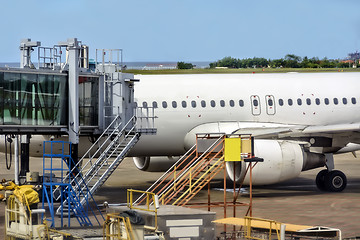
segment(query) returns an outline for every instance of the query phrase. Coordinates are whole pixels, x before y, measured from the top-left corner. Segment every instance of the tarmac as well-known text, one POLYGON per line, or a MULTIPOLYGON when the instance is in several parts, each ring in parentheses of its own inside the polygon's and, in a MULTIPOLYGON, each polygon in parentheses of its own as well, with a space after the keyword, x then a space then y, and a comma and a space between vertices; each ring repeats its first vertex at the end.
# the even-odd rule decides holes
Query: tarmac
MULTIPOLYGON (((303 173, 295 179, 274 185, 253 187, 253 216, 262 218, 271 219, 284 223, 318 226, 323 226, 341 229, 343 238, 351 238, 360 237, 360 158, 355 158, 351 153, 335 156, 335 168, 342 171, 346 174, 348 181, 348 186, 343 192, 335 193, 323 192, 317 189, 315 182, 315 178, 320 169, 311 170, 303 173)), ((106 201, 111 204, 126 202, 126 190, 129 188, 141 190, 145 190, 149 186, 163 173, 159 172, 144 172, 137 170, 130 158, 126 158, 123 162, 98 192, 95 197, 96 203, 101 204, 106 201)), ((217 189, 223 187, 223 173, 220 173, 211 184, 211 201, 223 201, 223 191, 217 189)), ((0 179, 14 179, 13 175, 14 168, 6 171, 4 155, 0 155, 0 179)), ((30 161, 30 171, 37 171, 41 172, 42 166, 42 158, 32 158, 30 161)), ((4 239, 4 203, 0 203, 0 239, 4 239)), ((207 190, 203 190, 195 197, 194 201, 199 202, 207 202, 207 190)), ((242 217, 247 209, 244 207, 237 207, 236 214, 237 217, 242 217)), ((211 211, 217 212, 217 218, 223 218, 223 208, 211 208, 211 211)), ((247 202, 249 199, 249 194, 243 194, 239 201, 247 202)), ((227 217, 232 217, 232 208, 227 208, 227 217)), ((222 226, 217 226, 217 236, 222 230, 222 226)), ((228 188, 232 188, 232 183, 227 181, 228 188)), ((227 196, 231 199, 232 193, 228 191, 227 196)))

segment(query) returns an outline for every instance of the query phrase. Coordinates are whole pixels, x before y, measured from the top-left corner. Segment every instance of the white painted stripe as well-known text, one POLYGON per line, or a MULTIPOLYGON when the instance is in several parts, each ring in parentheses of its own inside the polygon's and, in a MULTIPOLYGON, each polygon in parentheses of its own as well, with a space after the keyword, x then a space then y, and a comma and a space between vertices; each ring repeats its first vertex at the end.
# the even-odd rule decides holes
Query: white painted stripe
POLYGON ((199 227, 173 227, 171 228, 170 229, 170 236, 171 238, 178 237, 199 237, 199 227))
POLYGON ((166 225, 167 227, 180 226, 199 226, 203 225, 203 220, 201 219, 184 219, 182 220, 166 220, 166 225))

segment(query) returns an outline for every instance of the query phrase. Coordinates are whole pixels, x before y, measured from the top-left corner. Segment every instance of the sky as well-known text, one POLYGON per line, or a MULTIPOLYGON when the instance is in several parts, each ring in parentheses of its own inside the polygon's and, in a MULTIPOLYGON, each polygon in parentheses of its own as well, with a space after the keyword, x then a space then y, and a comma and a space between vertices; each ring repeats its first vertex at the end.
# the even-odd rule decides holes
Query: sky
POLYGON ((273 59, 281 58, 290 53, 298 56, 337 58, 345 58, 349 52, 360 51, 360 0, 224 0, 220 1, 210 0, 100 0, 2 0, 1 5, 1 15, 0 62, 20 62, 19 46, 21 39, 30 38, 34 41, 41 41, 42 46, 52 46, 69 38, 77 38, 90 47, 91 57, 95 58, 95 49, 123 48, 125 62, 142 61, 215 61, 227 56, 238 58, 263 57, 273 59))

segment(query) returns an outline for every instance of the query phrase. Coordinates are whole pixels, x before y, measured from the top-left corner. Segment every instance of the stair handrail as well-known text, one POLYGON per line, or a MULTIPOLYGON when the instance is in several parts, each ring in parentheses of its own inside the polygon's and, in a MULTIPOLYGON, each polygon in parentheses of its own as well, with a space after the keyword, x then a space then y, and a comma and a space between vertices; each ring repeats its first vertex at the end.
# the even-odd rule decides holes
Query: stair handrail
MULTIPOLYGON (((124 132, 125 130, 132 121, 136 120, 136 118, 134 115, 123 127, 119 132, 120 133, 124 132)), ((82 170, 89 164, 90 160, 80 169, 82 170)), ((99 149, 103 147, 103 145, 107 142, 108 138, 104 141, 104 142, 99 148, 99 149)), ((98 159, 95 163, 94 165, 96 165, 97 164, 99 159, 103 156, 103 155, 104 154, 100 155, 98 159)), ((110 134, 110 136, 114 134, 113 133, 119 128, 115 128, 110 134)), ((132 127, 130 132, 134 130, 136 125, 136 121, 133 127, 132 127)), ((92 169, 90 169, 83 175, 86 176, 87 176, 89 171, 92 169)), ((108 146, 105 150, 104 152, 108 150, 111 146, 108 146)), ((75 178, 79 175, 81 171, 80 170, 79 172, 75 177, 75 178)), ((85 182, 83 181, 79 183, 82 184, 85 182)), ((98 151, 96 151, 94 155, 96 155, 98 151)), ((73 182, 72 180, 71 184, 73 182)), ((80 164, 80 161, 79 162, 80 164)))
MULTIPOLYGON (((89 153, 98 143, 105 134, 108 134, 108 131, 111 127, 120 117, 120 115, 116 115, 114 119, 103 132, 92 145, 81 158, 78 162, 73 168, 72 171, 76 169, 76 168, 89 153)), ((99 149, 103 146, 107 139, 106 139, 102 145, 101 143, 101 145, 97 151, 95 152, 91 158, 98 153, 99 149)), ((118 128, 116 126, 116 128, 114 130, 118 128)), ((114 131, 112 131, 111 135, 114 131)), ((86 164, 85 167, 87 164, 86 162, 86 164)), ((84 168, 83 166, 82 169, 84 168)))
MULTIPOLYGON (((187 152, 177 161, 162 175, 159 179, 146 190, 146 192, 150 192, 152 187, 160 181, 162 180, 162 179, 165 175, 170 173, 171 170, 172 172, 175 166, 176 166, 178 162, 183 161, 188 155, 197 145, 198 144, 194 144, 192 148, 187 152)), ((219 144, 219 141, 227 134, 221 133, 218 139, 212 144, 198 157, 196 157, 198 161, 199 160, 202 159, 215 145, 219 144)), ((187 171, 182 171, 173 182, 177 181, 180 178, 184 175, 185 175, 187 171)), ((187 169, 189 170, 192 167, 197 163, 196 159, 187 169)), ((137 204, 143 196, 142 194, 134 203, 135 204, 137 204)), ((171 186, 172 188, 172 183, 168 185, 168 187, 163 191, 167 191, 171 186)), ((160 193, 159 198, 161 195, 160 193)), ((166 179, 168 176, 165 178, 166 179)))
MULTIPOLYGON (((164 189, 164 188, 160 190, 162 191, 159 197, 159 199, 164 200, 165 197, 169 198, 171 198, 166 201, 166 203, 170 201, 175 196, 189 183, 189 179, 188 176, 190 171, 194 173, 193 177, 197 177, 200 173, 203 170, 207 167, 212 166, 214 165, 210 165, 211 161, 212 161, 217 158, 221 151, 223 151, 223 147, 222 150, 216 153, 209 161, 205 162, 207 164, 203 165, 204 161, 212 151, 207 152, 205 156, 198 159, 198 161, 194 162, 193 166, 189 167, 189 170, 185 172, 181 176, 176 179, 177 185, 181 183, 181 187, 180 187, 175 191, 177 192, 171 191, 172 186, 173 187, 175 183, 173 182, 164 189), (171 192, 171 196, 166 196, 170 193, 171 192)), ((215 149, 220 142, 214 147, 215 149)), ((217 165, 217 162, 213 163, 217 165)), ((220 159, 222 158, 221 156, 220 159)))
MULTIPOLYGON (((215 168, 215 165, 219 163, 219 162, 223 160, 224 157, 223 156, 221 157, 216 161, 214 165, 210 166, 210 168, 206 170, 206 172, 201 175, 193 184, 193 187, 197 186, 197 183, 201 180, 214 168, 215 168)), ((181 196, 177 198, 177 199, 173 204, 173 205, 175 204, 182 198, 190 191, 190 188, 188 188, 181 196)))
MULTIPOLYGON (((104 177, 105 173, 107 173, 108 169, 113 166, 116 162, 117 161, 113 161, 110 165, 110 166, 101 176, 98 181, 102 181, 104 177)), ((122 156, 125 149, 125 147, 118 156, 117 159, 120 156, 122 156)), ((94 193, 92 192, 94 192, 93 188, 97 185, 95 185, 90 189, 90 192, 94 193)), ((111 157, 112 155, 116 150, 113 150, 111 153, 111 157)), ((103 163, 98 170, 100 170, 100 168, 105 164, 103 163)), ((128 133, 125 137, 127 138, 129 135, 128 133)), ((135 136, 133 136, 132 140, 133 140, 135 136)), ((109 156, 107 159, 110 158, 109 156)), ((136 126, 132 127, 135 128, 135 127, 136 126)))
POLYGON ((169 189, 172 188, 175 183, 176 182, 180 180, 184 177, 184 175, 188 174, 190 170, 191 169, 199 163, 205 157, 212 152, 211 150, 216 148, 217 146, 222 140, 225 134, 223 134, 209 147, 198 157, 194 157, 197 159, 191 163, 187 168, 178 175, 175 177, 177 178, 168 183, 165 189, 164 188, 159 191, 163 191, 159 194, 159 200, 164 193, 164 192, 168 192, 169 189))
MULTIPOLYGON (((96 184, 94 185, 89 189, 87 185, 92 179, 94 177, 88 178, 88 173, 87 171, 84 175, 80 175, 80 179, 78 181, 77 178, 78 175, 71 180, 71 183, 75 182, 76 183, 74 187, 72 187, 73 190, 75 194, 81 196, 82 194, 83 198, 82 196, 79 203, 83 204, 86 202, 88 204, 89 195, 94 202, 93 194, 99 186, 96 184), (87 191, 87 193, 82 192, 85 188, 87 191)), ((121 144, 122 143, 129 137, 130 133, 134 131, 136 127, 135 123, 129 130, 129 132, 125 135, 123 140, 117 145, 115 149, 111 152, 109 157, 106 157, 106 159, 109 159, 114 153, 121 144)), ((126 127, 130 124, 132 120, 136 120, 137 119, 133 117, 133 118, 128 121, 128 122, 123 128, 121 132, 124 132, 126 127)), ((104 165, 106 161, 102 161, 102 164, 97 166, 99 167, 96 172, 93 173, 96 174, 104 165)), ((99 178, 98 182, 99 181, 103 181, 105 173, 99 178)), ((125 147, 118 156, 122 156, 125 154, 123 154, 125 147)), ((115 161, 111 163, 110 167, 117 163, 115 161)), ((133 136, 133 138, 137 136, 133 136)), ((102 215, 101 213, 101 217, 103 217, 102 215)), ((91 211, 93 211, 92 208, 91 211)))
MULTIPOLYGON (((193 183, 192 187, 188 188, 186 191, 188 194, 176 205, 180 206, 184 206, 186 204, 209 182, 220 172, 220 170, 224 168, 224 165, 220 163, 224 158, 224 156, 223 156, 220 158, 211 166, 212 170, 210 172, 208 169, 207 173, 205 173, 194 183, 193 183), (199 184, 198 182, 201 178, 202 180, 199 184), (191 195, 189 197, 189 190, 191 195)), ((171 205, 175 205, 176 203, 182 196, 181 196, 171 205)))
MULTIPOLYGON (((93 144, 89 149, 77 163, 72 167, 71 172, 72 172, 77 169, 77 168, 85 157, 100 140, 107 132, 110 128, 120 117, 119 115, 116 115, 114 119, 103 132, 93 144)), ((89 160, 89 161, 85 163, 85 164, 75 176, 74 176, 75 178, 79 176, 81 172, 89 163, 98 152, 103 146, 108 139, 105 139, 104 143, 98 149, 89 160)), ((70 172, 66 174, 67 175, 63 178, 65 179, 70 177, 70 172)), ((52 191, 58 191, 59 187, 57 187, 52 191)), ((110 135, 111 136, 114 132, 113 130, 110 135)), ((72 179, 70 183, 74 182, 73 181, 72 179)), ((115 131, 118 127, 114 129, 115 131)), ((56 199, 58 199, 57 197, 56 199)), ((62 180, 63 182, 63 179, 62 180)))
MULTIPOLYGON (((82 166, 81 171, 78 172, 71 181, 70 183, 72 183, 74 182, 74 178, 76 178, 80 175, 81 175, 82 170, 90 163, 93 158, 98 152, 107 142, 111 135, 112 136, 116 130, 118 130, 121 125, 120 125, 114 129, 109 135, 109 136, 99 148, 87 162, 82 166)), ((134 115, 123 127, 119 133, 122 133, 128 126, 132 121, 134 124, 134 125, 131 129, 131 131, 133 131, 136 125, 136 118, 134 115)), ((120 116, 118 114, 115 118, 104 131, 103 133, 98 139, 92 146, 95 146, 96 144, 101 138, 110 128, 120 116)), ((82 161, 78 161, 78 163, 72 169, 73 172, 76 168, 81 162, 82 161)), ((80 183, 80 185, 84 183, 85 183, 84 178, 81 178, 79 185, 80 183)), ((81 158, 81 160, 84 159, 84 158, 90 150, 88 150, 86 154, 81 158)), ((66 178, 70 177, 70 172, 64 177, 66 178)), ((90 169, 85 173, 85 175, 86 177, 90 169)), ((54 191, 54 192, 58 190, 59 188, 58 186, 54 191)), ((100 155, 98 159, 101 158, 101 155, 100 155)))
MULTIPOLYGON (((195 144, 183 155, 165 172, 144 192, 150 192, 153 187, 159 182, 163 179, 163 177, 169 173, 177 164, 177 163, 182 161, 187 157, 189 153, 194 151, 194 149, 196 146, 196 144, 195 144)), ((133 205, 136 205, 139 200, 144 196, 145 196, 145 193, 144 193, 138 197, 134 202, 133 205)))

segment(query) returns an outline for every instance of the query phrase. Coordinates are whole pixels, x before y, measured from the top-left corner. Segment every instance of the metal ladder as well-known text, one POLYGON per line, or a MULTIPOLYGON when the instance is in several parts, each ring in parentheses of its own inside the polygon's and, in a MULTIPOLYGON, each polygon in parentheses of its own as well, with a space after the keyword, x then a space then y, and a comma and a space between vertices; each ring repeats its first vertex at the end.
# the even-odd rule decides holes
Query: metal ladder
MULTIPOLYGON (((125 125, 118 123, 120 117, 116 116, 109 126, 105 129, 103 133, 78 162, 71 172, 74 173, 74 176, 67 175, 64 179, 64 181, 70 177, 73 190, 80 200, 80 202, 83 206, 91 200, 92 196, 106 181, 126 156, 130 149, 139 141, 140 133, 136 131, 136 116, 132 117, 125 125), (85 164, 84 162, 80 168, 80 165, 87 156, 89 158, 85 164)), ((61 194, 58 194, 56 200, 60 199, 61 194)), ((57 213, 61 211, 58 207, 57 213)), ((65 201, 63 205, 67 204, 65 201)))
MULTIPOLYGON (((225 134, 221 134, 205 151, 199 153, 196 144, 186 153, 166 172, 151 186, 145 191, 155 193, 159 198, 160 204, 169 204, 183 206, 187 203, 224 168, 223 153, 224 149, 223 145, 225 137, 225 134), (182 169, 177 172, 180 167, 182 169)), ((144 195, 141 195, 134 203, 134 205, 141 204, 144 200, 144 195)))

